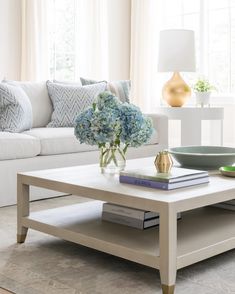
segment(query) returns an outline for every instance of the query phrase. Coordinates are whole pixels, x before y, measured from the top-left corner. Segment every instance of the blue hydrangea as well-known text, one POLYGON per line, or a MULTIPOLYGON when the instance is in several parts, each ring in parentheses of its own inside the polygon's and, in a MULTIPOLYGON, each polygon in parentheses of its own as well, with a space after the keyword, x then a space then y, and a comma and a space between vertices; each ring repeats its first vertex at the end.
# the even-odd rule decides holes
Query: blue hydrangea
POLYGON ((134 147, 139 147, 149 140, 153 132, 152 122, 151 119, 142 114, 142 113, 138 107, 132 104, 126 103, 121 103, 120 100, 109 92, 104 92, 97 96, 95 103, 91 107, 79 114, 76 120, 75 134, 80 143, 85 143, 91 145, 97 145, 100 147, 108 145, 113 146, 119 146, 123 144, 125 149, 129 146, 134 147))
POLYGON ((114 111, 118 109, 121 103, 119 99, 112 94, 111 92, 106 91, 99 94, 96 99, 96 107, 101 111, 105 108, 110 108, 114 111))
POLYGON ((124 103, 121 108, 121 113, 120 117, 122 130, 121 133, 120 140, 126 144, 132 147, 138 147, 142 145, 147 142, 150 138, 153 132, 152 122, 150 118, 143 115, 139 108, 136 106, 132 104, 124 103))

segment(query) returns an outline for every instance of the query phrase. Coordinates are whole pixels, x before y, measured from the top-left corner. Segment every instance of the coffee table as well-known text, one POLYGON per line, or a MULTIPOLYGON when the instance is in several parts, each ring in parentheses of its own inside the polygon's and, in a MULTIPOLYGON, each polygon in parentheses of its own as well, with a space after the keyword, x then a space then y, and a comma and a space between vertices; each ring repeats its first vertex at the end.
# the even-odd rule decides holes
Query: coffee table
MULTIPOLYGON (((18 174, 17 235, 17 243, 25 242, 28 228, 36 230, 70 241, 151 267, 160 270, 162 289, 164 294, 174 293, 177 269, 184 267, 221 253, 235 248, 235 212, 208 206, 217 203, 235 198, 235 180, 217 174, 210 176, 210 183, 171 191, 165 191, 119 183, 118 176, 101 174, 97 165, 90 165, 22 173, 18 174), (160 226, 143 231, 107 222, 101 220, 102 205, 103 201, 135 208, 153 211, 160 213, 160 226), (30 214, 29 189, 30 185, 95 199, 94 201, 37 212, 30 214), (177 221, 177 212, 182 212, 182 220, 177 221)), ((153 164, 154 157, 128 161, 128 169, 153 164)))

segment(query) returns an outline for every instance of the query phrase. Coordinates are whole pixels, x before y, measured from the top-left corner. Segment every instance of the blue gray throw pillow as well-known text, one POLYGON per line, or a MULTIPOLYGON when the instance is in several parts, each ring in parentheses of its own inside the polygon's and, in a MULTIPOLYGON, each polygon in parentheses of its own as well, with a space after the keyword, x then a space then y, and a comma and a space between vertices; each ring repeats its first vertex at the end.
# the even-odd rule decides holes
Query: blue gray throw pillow
POLYGON ((29 99, 25 92, 19 87, 0 83, 0 131, 11 132, 21 132, 30 129, 32 126, 33 117, 32 112, 32 107, 29 99))
MULTIPOLYGON (((130 102, 130 98, 129 98, 131 86, 131 81, 129 80, 121 80, 117 81, 107 82, 107 86, 106 90, 110 91, 112 93, 117 97, 123 102, 130 102)), ((80 79, 83 86, 85 85, 89 85, 99 83, 104 82, 106 81, 98 81, 90 79, 86 79, 81 77, 80 79)))
POLYGON ((77 118, 78 114, 90 106, 91 106, 97 96, 106 89, 106 83, 100 83, 92 85, 84 86, 78 86, 66 84, 54 83, 50 81, 47 81, 47 86, 50 99, 51 98, 53 106, 53 111, 51 121, 46 127, 74 127, 76 118, 77 118))

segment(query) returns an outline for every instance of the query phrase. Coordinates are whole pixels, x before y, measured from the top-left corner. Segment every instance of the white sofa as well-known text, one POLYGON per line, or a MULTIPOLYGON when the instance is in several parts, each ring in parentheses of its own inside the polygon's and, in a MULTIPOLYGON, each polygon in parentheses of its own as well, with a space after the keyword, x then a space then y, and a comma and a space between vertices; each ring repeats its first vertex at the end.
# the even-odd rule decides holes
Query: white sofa
MULTIPOLYGON (((17 82, 29 96, 32 105, 33 113, 33 129, 22 133, 16 133, 0 132, 0 207, 9 205, 16 204, 16 186, 17 172, 70 166, 97 163, 99 154, 98 149, 89 145, 81 144, 75 138, 73 128, 47 128, 46 126, 50 119, 52 111, 52 106, 47 91, 45 82, 30 83, 28 82, 17 82)), ((139 148, 129 148, 127 156, 129 158, 155 156, 158 151, 167 148, 168 142, 168 122, 167 117, 157 114, 151 114, 156 131, 153 135, 149 143, 139 148)), ((33 200, 62 195, 59 192, 44 190, 33 187, 31 191, 32 199, 33 200)))

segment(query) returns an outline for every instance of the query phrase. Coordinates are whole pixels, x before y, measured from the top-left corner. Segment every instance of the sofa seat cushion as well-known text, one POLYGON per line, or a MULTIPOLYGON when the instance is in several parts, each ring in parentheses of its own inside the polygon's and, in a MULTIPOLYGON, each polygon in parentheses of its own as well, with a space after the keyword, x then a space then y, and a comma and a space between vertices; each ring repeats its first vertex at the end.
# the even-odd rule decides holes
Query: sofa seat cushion
POLYGON ((18 159, 29 158, 34 157, 40 154, 40 142, 37 138, 21 133, 0 132, 0 160, 5 160, 18 159))
POLYGON ((45 128, 35 128, 23 133, 32 136, 39 139, 41 144, 41 150, 40 155, 55 155, 59 154, 72 153, 88 151, 97 150, 97 147, 79 143, 74 134, 74 128, 45 128))

